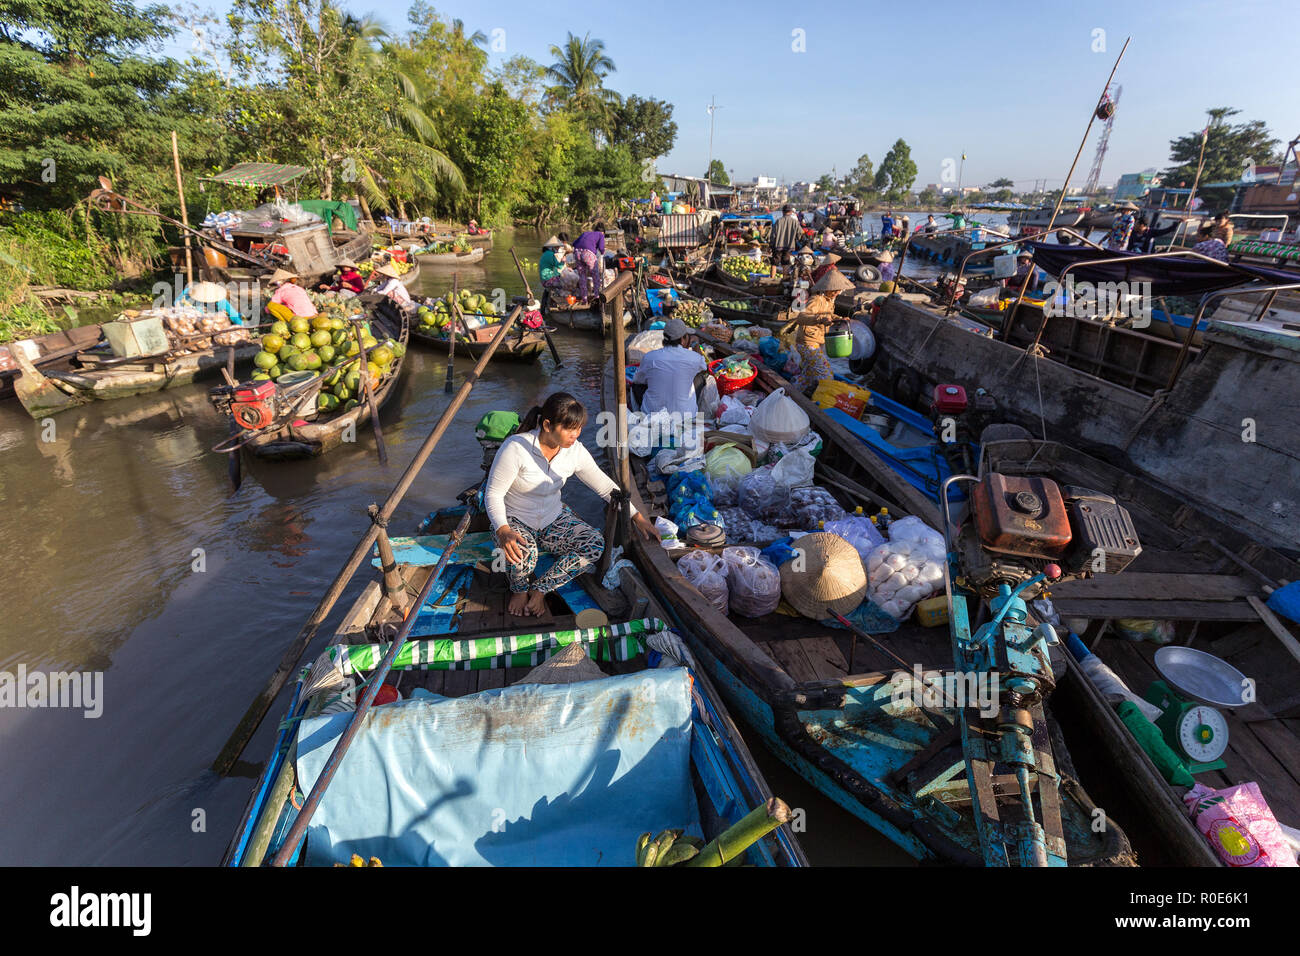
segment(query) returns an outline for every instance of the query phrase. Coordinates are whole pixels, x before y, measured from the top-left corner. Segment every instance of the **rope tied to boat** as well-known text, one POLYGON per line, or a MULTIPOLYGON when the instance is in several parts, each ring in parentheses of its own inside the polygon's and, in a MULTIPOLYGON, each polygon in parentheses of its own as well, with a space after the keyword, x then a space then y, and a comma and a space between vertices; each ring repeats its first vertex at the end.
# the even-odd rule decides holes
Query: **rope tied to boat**
POLYGON ((1121 446, 1121 450, 1127 452, 1130 446, 1136 439, 1140 431, 1148 420, 1164 403, 1171 393, 1170 389, 1158 389, 1152 395, 1145 410, 1130 430, 1121 446))
POLYGON ((387 529, 389 524, 389 519, 381 514, 380 510, 377 504, 372 503, 367 508, 367 514, 374 525, 381 529, 387 529))

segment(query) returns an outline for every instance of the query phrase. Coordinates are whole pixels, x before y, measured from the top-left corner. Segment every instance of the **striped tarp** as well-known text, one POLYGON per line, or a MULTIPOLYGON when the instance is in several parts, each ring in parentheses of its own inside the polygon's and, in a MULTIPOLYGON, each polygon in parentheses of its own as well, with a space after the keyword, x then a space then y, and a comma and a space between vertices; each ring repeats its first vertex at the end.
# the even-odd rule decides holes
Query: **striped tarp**
POLYGON ((309 168, 300 166, 255 162, 242 163, 209 177, 202 178, 212 181, 241 186, 276 186, 285 184, 309 172, 309 168))
POLYGON ((658 240, 659 247, 694 248, 700 244, 700 228, 697 214, 675 214, 662 216, 660 234, 658 240))
MULTIPOLYGON (((477 638, 436 638, 407 642, 399 651, 392 666, 396 670, 486 670, 513 667, 531 667, 540 664, 555 652, 573 643, 585 643, 594 660, 610 660, 609 648, 612 643, 614 660, 629 660, 644 651, 643 638, 668 628, 659 619, 642 619, 614 625, 540 633, 477 638)), ((367 672, 377 667, 390 647, 388 643, 352 645, 333 645, 327 651, 344 676, 367 672)))
POLYGON ((1228 249, 1231 253, 1300 260, 1300 244, 1272 242, 1252 238, 1235 240, 1228 249))

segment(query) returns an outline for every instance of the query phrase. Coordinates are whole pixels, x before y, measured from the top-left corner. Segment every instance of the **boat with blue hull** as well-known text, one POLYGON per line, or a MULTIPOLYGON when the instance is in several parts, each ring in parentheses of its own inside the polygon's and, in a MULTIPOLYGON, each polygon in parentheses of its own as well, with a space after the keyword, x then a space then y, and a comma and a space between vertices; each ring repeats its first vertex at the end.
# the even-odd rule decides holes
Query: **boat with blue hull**
MULTIPOLYGON (((290 865, 356 865, 371 857, 383 865, 630 866, 638 861, 638 834, 677 828, 699 843, 713 839, 773 797, 712 685, 631 568, 620 569, 616 591, 580 579, 551 596, 545 615, 523 621, 507 617, 504 575, 491 573, 493 540, 480 511, 462 505, 432 513, 414 537, 391 539, 393 564, 366 586, 325 651, 299 675, 281 731, 224 861, 229 866, 257 866, 281 854, 290 865), (415 619, 378 697, 315 809, 303 843, 288 848, 285 837, 354 713, 357 698, 408 615, 415 619), (411 594, 428 591, 428 598, 412 609, 411 594)), ((742 858, 757 866, 806 866, 806 858, 786 825, 752 845, 742 858)))
MULTIPOLYGON (((1038 769, 1023 789, 1002 764, 996 774, 973 758, 963 710, 933 689, 958 678, 969 667, 954 667, 954 641, 946 629, 890 619, 866 602, 840 625, 776 612, 753 618, 717 609, 678 569, 674 557, 684 553, 635 539, 628 552, 734 713, 749 725, 773 753, 825 795, 920 861, 967 865, 1067 862, 1071 865, 1128 865, 1134 862, 1125 834, 1112 819, 1098 833, 1091 824, 1100 812, 1077 780, 1062 733, 1045 708, 1032 723, 1031 743, 1038 769), (1040 853, 1024 851, 1013 840, 994 846, 983 823, 991 816, 1011 822, 1027 804, 1033 817, 1045 826, 1040 853)), ((817 463, 817 483, 832 491, 846 511, 859 504, 885 505, 894 516, 915 513, 903 503, 917 502, 932 527, 939 526, 938 510, 923 494, 887 468, 816 406, 796 395, 824 444, 817 463)), ((663 507, 652 488, 646 459, 632 458, 632 503, 644 514, 658 514, 663 507)), ((606 408, 614 407, 612 362, 605 381, 606 408)), ((750 387, 764 392, 774 383, 761 376, 750 387)), ((1008 835, 1021 824, 1007 824, 1008 835)))

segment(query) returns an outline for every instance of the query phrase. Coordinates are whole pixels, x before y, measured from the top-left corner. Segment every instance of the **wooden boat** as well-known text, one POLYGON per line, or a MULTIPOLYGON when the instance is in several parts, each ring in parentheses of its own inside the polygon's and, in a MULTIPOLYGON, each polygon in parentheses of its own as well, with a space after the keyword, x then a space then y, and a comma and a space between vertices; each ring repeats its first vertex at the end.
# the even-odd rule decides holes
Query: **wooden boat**
POLYGON ((783 280, 779 278, 745 279, 729 274, 715 263, 712 273, 713 280, 734 289, 752 295, 773 298, 786 298, 783 280))
POLYGON ((736 321, 744 321, 770 328, 777 328, 784 324, 784 312, 773 298, 738 295, 734 289, 699 276, 690 276, 685 280, 691 292, 698 297, 709 299, 710 310, 726 319, 736 321), (719 305, 720 302, 744 298, 750 305, 750 309, 737 309, 719 305))
POLYGON ((621 321, 625 327, 631 323, 630 305, 634 275, 631 271, 618 272, 615 279, 601 290, 601 294, 585 305, 579 302, 569 305, 548 289, 542 290, 541 307, 548 324, 609 334, 614 321, 621 321))
POLYGON ((47 366, 43 373, 20 352, 11 353, 22 373, 13 382, 15 394, 31 416, 37 419, 95 401, 110 401, 189 384, 206 376, 214 375, 227 364, 229 352, 233 346, 236 363, 249 360, 261 347, 250 339, 243 344, 231 346, 217 344, 182 354, 174 347, 163 353, 134 357, 115 357, 107 344, 75 352, 65 369, 47 366))
POLYGON ((102 338, 102 327, 96 324, 78 327, 0 345, 0 401, 14 396, 14 382, 22 372, 15 354, 20 350, 36 369, 42 371, 68 371, 77 352, 94 347, 102 338))
MULTIPOLYGON (((492 361, 535 363, 547 349, 545 338, 540 331, 529 330, 518 324, 510 337, 497 348, 492 357, 492 361)), ((471 330, 472 339, 467 339, 463 332, 458 335, 456 349, 458 355, 463 354, 476 359, 481 356, 486 346, 497 333, 499 323, 494 323, 471 330)), ((412 323, 411 328, 411 338, 418 343, 441 352, 449 352, 449 339, 418 323, 412 323)))
POLYGON ((837 246, 832 252, 840 256, 840 263, 843 267, 866 265, 879 266, 879 254, 881 250, 877 249, 861 248, 852 250, 843 246, 837 246))
MULTIPOLYGON (((362 427, 370 421, 369 402, 362 401, 355 408, 326 415, 317 412, 309 421, 299 417, 281 425, 274 425, 253 434, 238 445, 257 458, 276 461, 302 459, 318 457, 342 444, 348 435, 352 441, 362 433, 362 427)), ((405 347, 409 341, 409 321, 404 312, 385 299, 380 301, 371 313, 372 334, 379 341, 392 337, 405 347)), ((381 410, 397 392, 398 384, 406 367, 406 355, 393 358, 390 371, 374 392, 376 410, 381 410)), ((219 446, 223 451, 231 449, 219 446)))
MULTIPOLYGON (((1037 441, 1024 436, 984 441, 982 468, 1007 474, 1043 476, 1112 496, 1131 513, 1143 550, 1124 574, 1062 583, 1052 588, 1051 602, 1071 631, 1090 621, 1081 643, 1069 643, 1083 657, 1091 650, 1141 698, 1159 674, 1156 644, 1122 637, 1123 627, 1173 626, 1174 645, 1209 653, 1239 670, 1255 691, 1234 708, 1220 708, 1229 735, 1223 768, 1196 772, 1194 780, 1215 789, 1256 781, 1278 821, 1295 827, 1300 821, 1300 717, 1295 690, 1300 686, 1300 645, 1264 604, 1266 587, 1300 579, 1300 564, 1252 539, 1237 527, 1190 505, 1183 495, 1062 444, 1037 441)), ((1110 782, 1124 793, 1132 809, 1124 822, 1157 864, 1216 865, 1220 862, 1187 814, 1180 797, 1186 788, 1170 785, 1116 715, 1113 705, 1074 658, 1053 699, 1068 729, 1087 738, 1090 750, 1104 760, 1110 782)))
MULTIPOLYGON (((776 613, 754 619, 720 612, 676 569, 672 553, 634 535, 628 551, 650 587, 656 592, 730 706, 753 728, 775 755, 823 793, 919 860, 977 866, 984 860, 976 821, 972 818, 957 709, 916 705, 911 695, 896 693, 912 679, 875 643, 858 642, 849 631, 776 613)), ((924 495, 870 458, 845 431, 808 400, 793 394, 825 445, 818 459, 818 478, 846 507, 886 505, 893 516, 914 513, 933 527, 939 523, 935 507, 924 495)), ((1127 865, 1134 862, 1123 830, 1111 819, 1100 833, 1091 824, 1102 815, 1075 776, 1064 738, 1049 709, 1041 739, 1062 782, 1050 792, 1059 798, 1059 834, 1052 843, 1072 865, 1127 865)), ((879 642, 923 672, 951 671, 955 647, 947 631, 904 622, 879 642)), ((652 492, 644 460, 632 458, 632 502, 643 515, 663 512, 663 493, 652 492)), ((764 392, 781 383, 762 370, 752 388, 764 392)), ((612 361, 605 382, 606 408, 613 407, 612 361)), ((989 802, 1006 800, 1009 791, 999 789, 989 802)))
POLYGON ((416 260, 421 263, 433 266, 456 266, 476 264, 482 261, 486 253, 486 249, 482 246, 477 246, 466 252, 430 253, 416 253, 416 260))
MULTIPOLYGON (((346 864, 353 853, 393 866, 632 866, 639 833, 679 827, 707 841, 773 796, 706 673, 691 663, 674 666, 687 653, 666 623, 663 609, 632 570, 621 569, 618 588, 609 592, 584 575, 551 596, 544 617, 522 619, 507 616, 505 576, 491 571, 493 540, 484 515, 476 512, 429 600, 414 613, 399 605, 426 585, 465 510, 463 506, 430 514, 418 536, 391 541, 405 597, 372 579, 341 623, 329 647, 296 683, 285 722, 222 862, 228 866, 257 866, 277 853, 301 803, 290 795, 309 792, 322 762, 351 716, 344 682, 369 674, 408 613, 417 614, 410 637, 384 682, 401 699, 379 705, 363 725, 315 812, 294 866, 346 864), (556 652, 577 645, 587 650, 569 670, 587 678, 571 683, 531 669, 556 652), (397 751, 386 749, 390 730, 406 738, 397 751)), ((751 846, 744 859, 757 866, 804 866, 807 859, 786 825, 751 846)))

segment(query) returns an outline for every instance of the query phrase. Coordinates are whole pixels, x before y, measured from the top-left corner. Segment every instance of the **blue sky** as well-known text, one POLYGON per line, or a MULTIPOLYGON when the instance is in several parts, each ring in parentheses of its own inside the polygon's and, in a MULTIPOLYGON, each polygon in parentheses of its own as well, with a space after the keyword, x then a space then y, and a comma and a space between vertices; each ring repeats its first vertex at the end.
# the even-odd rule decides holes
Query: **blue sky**
MULTIPOLYGON (((434 9, 504 42, 505 50, 491 53, 491 66, 519 53, 549 64, 549 46, 562 43, 568 31, 601 38, 618 69, 605 83, 620 93, 659 97, 673 103, 679 130, 676 146, 658 165, 660 172, 703 174, 709 155, 709 98, 717 96, 713 151, 742 180, 761 174, 793 181, 850 169, 865 151, 877 166, 897 137, 906 140, 918 167, 917 186, 942 181, 944 163, 966 153, 962 183, 975 186, 1005 175, 1026 189, 1039 179, 1058 186, 1066 175, 1091 109, 1127 36, 1133 37, 1114 79, 1123 89, 1101 181, 1113 183, 1121 173, 1168 165, 1168 141, 1204 125, 1206 108, 1229 105, 1243 110, 1236 120, 1261 119, 1283 143, 1300 133, 1300 97, 1295 96, 1296 4, 1279 0, 1116 2, 962 2, 802 4, 766 1, 701 3, 664 0, 650 4, 439 0, 434 9)), ((406 0, 342 0, 348 9, 377 17, 396 33, 407 29, 406 0)), ((1095 123, 1071 183, 1080 186, 1088 173, 1102 125, 1095 123)))

